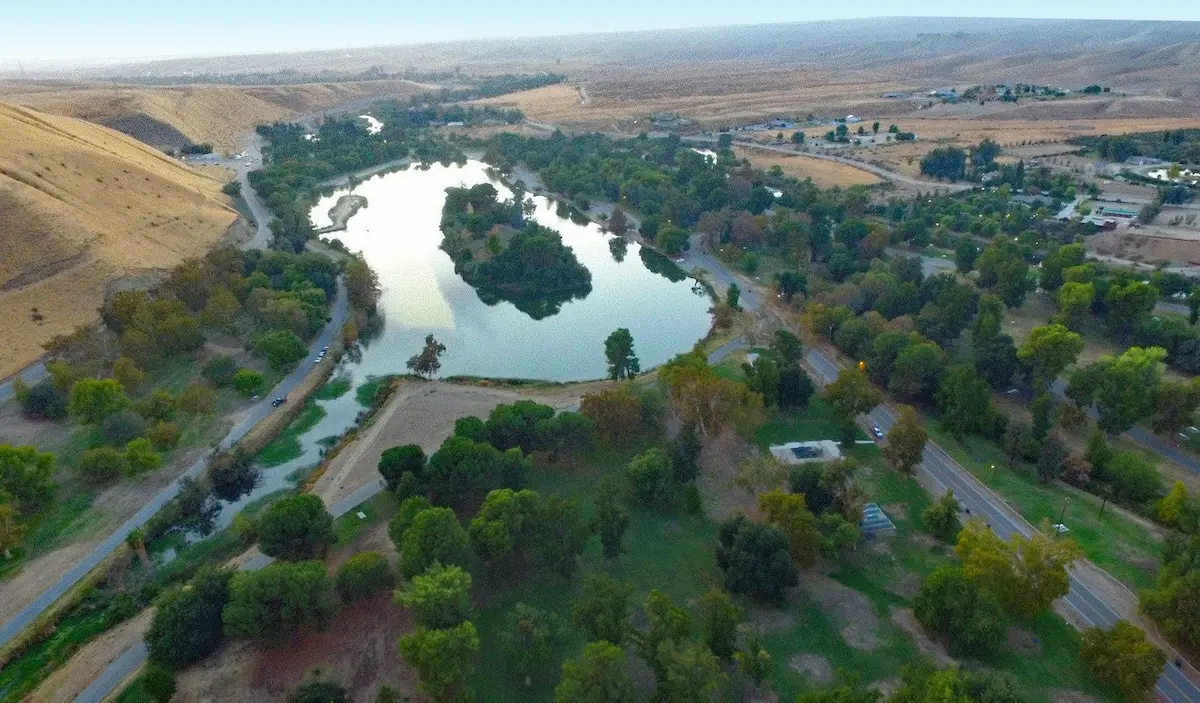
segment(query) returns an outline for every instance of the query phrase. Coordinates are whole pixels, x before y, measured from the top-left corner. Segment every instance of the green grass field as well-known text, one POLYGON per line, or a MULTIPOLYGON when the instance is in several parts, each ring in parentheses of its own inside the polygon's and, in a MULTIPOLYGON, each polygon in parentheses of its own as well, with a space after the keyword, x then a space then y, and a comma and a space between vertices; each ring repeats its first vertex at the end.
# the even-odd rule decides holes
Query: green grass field
POLYGON ((285 430, 273 441, 261 450, 256 457, 257 462, 264 467, 271 467, 278 466, 301 456, 302 448, 299 437, 312 428, 326 415, 325 408, 309 400, 299 414, 285 430))

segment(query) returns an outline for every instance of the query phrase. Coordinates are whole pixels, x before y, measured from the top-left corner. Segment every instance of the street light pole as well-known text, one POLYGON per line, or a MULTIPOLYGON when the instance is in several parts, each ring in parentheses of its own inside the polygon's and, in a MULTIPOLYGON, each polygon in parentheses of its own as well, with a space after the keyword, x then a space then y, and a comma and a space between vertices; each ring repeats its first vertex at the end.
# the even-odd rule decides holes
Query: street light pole
MULTIPOLYGON (((1059 526, 1063 524, 1063 520, 1065 517, 1065 511, 1070 498, 1064 497, 1063 507, 1060 513, 1060 518, 1058 522, 1059 526)), ((1056 528, 1056 534, 1060 531, 1056 528)))

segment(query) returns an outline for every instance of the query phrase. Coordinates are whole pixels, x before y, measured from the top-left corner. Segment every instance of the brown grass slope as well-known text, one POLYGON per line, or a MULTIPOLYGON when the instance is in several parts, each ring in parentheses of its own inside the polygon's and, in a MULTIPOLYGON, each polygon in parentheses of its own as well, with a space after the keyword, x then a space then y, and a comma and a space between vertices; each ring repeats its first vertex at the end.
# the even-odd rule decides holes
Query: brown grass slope
POLYGON ((31 107, 40 111, 82 119, 101 124, 118 124, 117 119, 141 115, 172 127, 194 143, 208 142, 224 152, 236 152, 238 138, 260 124, 288 119, 351 102, 392 96, 403 97, 425 89, 423 85, 407 81, 380 81, 262 86, 191 85, 187 86, 155 87, 68 83, 28 83, 16 81, 0 84, 0 97, 6 101, 31 107))
POLYGON ((175 265, 184 258, 201 254, 220 238, 237 216, 220 191, 221 181, 198 172, 118 132, 75 119, 42 113, 0 102, 0 250, 0 317, 5 323, 5 341, 0 347, 0 379, 38 358, 42 344, 54 336, 96 319, 107 287, 117 279, 175 265))

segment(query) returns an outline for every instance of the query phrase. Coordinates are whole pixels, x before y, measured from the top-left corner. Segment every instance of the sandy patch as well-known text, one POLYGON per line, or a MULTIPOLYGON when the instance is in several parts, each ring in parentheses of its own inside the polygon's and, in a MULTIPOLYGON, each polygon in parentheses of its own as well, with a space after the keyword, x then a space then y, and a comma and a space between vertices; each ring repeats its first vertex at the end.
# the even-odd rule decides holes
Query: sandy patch
POLYGON ((910 608, 893 610, 891 617, 892 621, 910 635, 914 643, 922 654, 933 659, 941 667, 950 664, 953 660, 942 645, 931 640, 926 634, 910 608))
POLYGON ((377 468, 379 458, 386 448, 412 443, 420 445, 427 454, 432 454, 453 431, 455 421, 461 417, 474 416, 485 418, 495 406, 528 398, 562 410, 576 409, 582 395, 598 388, 600 384, 591 383, 556 387, 534 387, 469 385, 436 381, 404 380, 362 435, 333 459, 312 490, 330 506, 366 484, 380 480, 377 468))
POLYGON ((734 148, 735 155, 741 158, 747 158, 755 167, 766 170, 778 165, 783 173, 801 180, 811 178, 816 185, 827 188, 835 186, 846 187, 856 185, 873 185, 880 182, 880 178, 874 174, 847 164, 805 156, 763 152, 757 149, 734 148))
POLYGON ((811 599, 818 604, 826 615, 830 616, 838 627, 845 642, 856 649, 871 651, 876 649, 881 645, 877 634, 878 618, 870 601, 865 595, 834 580, 823 576, 814 575, 806 581, 806 589, 811 599))
POLYGON ((813 654, 794 654, 789 659, 789 666, 794 670, 802 674, 813 682, 819 684, 826 684, 832 682, 834 678, 834 673, 831 664, 824 656, 813 654))
POLYGON ((753 455, 754 448, 734 432, 726 431, 719 435, 702 438, 702 449, 698 461, 700 468, 697 484, 704 499, 705 513, 714 521, 722 521, 731 515, 742 514, 753 515, 756 509, 754 499, 743 489, 735 485, 738 464, 744 459, 753 455))
POLYGON ((1007 631, 1006 638, 1006 647, 1011 651, 1023 656, 1033 656, 1041 653, 1042 649, 1040 642, 1036 635, 1029 631, 1017 626, 1010 626, 1007 631))

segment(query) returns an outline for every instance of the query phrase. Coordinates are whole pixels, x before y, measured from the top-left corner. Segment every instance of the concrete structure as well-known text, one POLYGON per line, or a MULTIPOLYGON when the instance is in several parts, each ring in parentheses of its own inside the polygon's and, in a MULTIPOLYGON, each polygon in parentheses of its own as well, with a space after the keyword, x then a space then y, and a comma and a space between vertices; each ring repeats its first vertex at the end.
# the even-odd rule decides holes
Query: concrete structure
POLYGON ((859 525, 860 531, 864 537, 869 538, 878 534, 888 534, 893 533, 897 530, 894 524, 876 503, 867 503, 863 510, 863 517, 859 525))
POLYGON ((793 442, 770 446, 769 450, 772 455, 781 462, 787 465, 834 461, 842 458, 841 450, 837 443, 831 440, 817 440, 819 441, 793 442))

